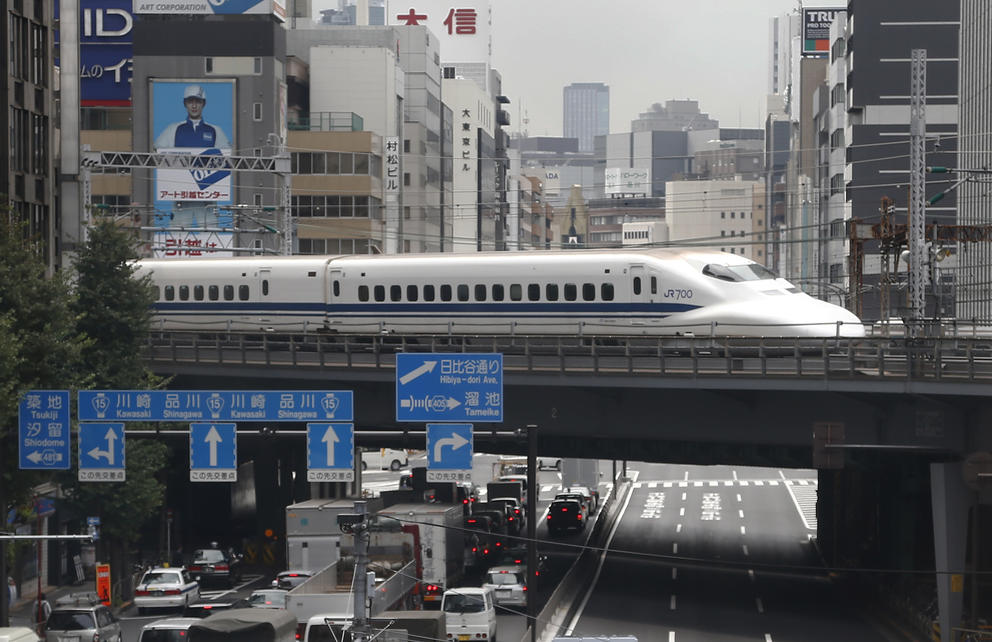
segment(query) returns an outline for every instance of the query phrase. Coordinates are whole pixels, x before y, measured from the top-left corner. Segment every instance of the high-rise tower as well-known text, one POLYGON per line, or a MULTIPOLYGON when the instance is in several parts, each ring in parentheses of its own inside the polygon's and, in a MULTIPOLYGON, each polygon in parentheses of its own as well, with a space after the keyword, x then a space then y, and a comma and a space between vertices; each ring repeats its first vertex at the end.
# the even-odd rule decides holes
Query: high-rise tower
POLYGON ((563 134, 565 138, 578 138, 580 152, 592 152, 594 136, 609 134, 609 87, 602 83, 574 83, 565 87, 563 93, 563 134))

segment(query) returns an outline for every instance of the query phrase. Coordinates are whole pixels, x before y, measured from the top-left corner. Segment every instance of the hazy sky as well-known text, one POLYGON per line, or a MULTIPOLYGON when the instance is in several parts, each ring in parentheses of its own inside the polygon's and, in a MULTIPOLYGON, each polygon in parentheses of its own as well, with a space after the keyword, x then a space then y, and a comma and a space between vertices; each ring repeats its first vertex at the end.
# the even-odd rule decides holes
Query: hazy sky
MULTIPOLYGON (((762 127, 767 87, 769 18, 796 9, 800 0, 493 0, 493 64, 503 77, 503 93, 510 98, 511 132, 522 128, 521 118, 530 119, 526 126, 530 135, 562 136, 562 87, 573 82, 603 82, 610 86, 611 133, 630 131, 630 122, 656 102, 688 98, 698 100, 701 109, 727 127, 762 127)), ((314 0, 314 9, 337 5, 337 0, 314 0)), ((825 0, 815 6, 842 5, 846 2, 825 0)))

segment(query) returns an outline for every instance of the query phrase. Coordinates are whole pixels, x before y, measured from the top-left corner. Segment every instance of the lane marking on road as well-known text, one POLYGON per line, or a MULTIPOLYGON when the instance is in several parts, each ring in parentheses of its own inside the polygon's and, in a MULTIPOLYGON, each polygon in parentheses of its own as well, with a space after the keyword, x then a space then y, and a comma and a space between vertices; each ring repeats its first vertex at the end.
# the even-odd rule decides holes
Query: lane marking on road
POLYGON ((741 494, 738 493, 736 496, 736 498, 738 502, 742 502, 742 498, 741 494))
POLYGON ((684 488, 688 487, 688 482, 684 481, 679 482, 679 488, 684 488))
POLYGON ((673 555, 678 553, 678 544, 677 542, 673 542, 673 555))
POLYGON ((766 633, 765 636, 765 642, 773 642, 772 639, 771 634, 766 633))
POLYGON ((741 480, 740 483, 741 486, 744 487, 748 486, 749 484, 748 480, 741 480))
POLYGON ((682 494, 682 501, 686 501, 687 495, 686 491, 685 493, 684 491, 682 494))
POLYGON ((709 484, 710 487, 714 487, 718 486, 718 482, 716 481, 710 481, 709 484))
POLYGON ((680 533, 682 529, 682 523, 678 523, 676 529, 676 533, 680 533))
POLYGON ((598 560, 596 571, 592 580, 589 584, 588 589, 577 611, 565 632, 565 636, 571 636, 582 615, 587 604, 594 590, 599 578, 612 542, 617 531, 624 518, 626 512, 634 493, 629 491, 598 560))
POLYGON ((760 480, 754 480, 754 485, 757 486, 762 486, 764 485, 764 481, 760 480))
POLYGON ((748 569, 748 575, 751 582, 756 582, 756 577, 753 569, 748 569))
POLYGON ((689 472, 687 469, 684 474, 684 480, 688 481, 689 477, 689 472))
POLYGON ((657 488, 657 482, 650 482, 648 483, 648 487, 649 489, 653 489, 657 488))
POLYGON ((743 544, 742 547, 743 553, 745 556, 749 556, 749 552, 748 547, 746 544, 743 544))
POLYGON ((733 485, 734 482, 730 480, 728 480, 724 481, 724 487, 729 487, 733 485))
POLYGON ((739 517, 742 519, 744 519, 744 513, 742 509, 740 509, 739 512, 739 517))
POLYGON ((703 483, 704 482, 699 481, 695 481, 693 484, 693 486, 697 488, 702 487, 703 483))
POLYGON ((735 481, 739 480, 738 479, 737 471, 736 470, 732 470, 732 474, 734 482, 735 481))
POLYGON ((680 510, 680 516, 684 516, 685 514, 685 507, 681 507, 680 510))
POLYGON ((817 494, 817 490, 816 486, 801 486, 787 485, 787 489, 795 507, 799 513, 804 526, 809 530, 815 531, 817 527, 816 506, 817 494))
POLYGON ((746 534, 746 528, 745 526, 741 526, 740 528, 741 534, 742 536, 746 534))
POLYGON ((669 631, 668 641, 671 642, 675 642, 675 631, 669 631))
POLYGON ((762 601, 760 597, 758 597, 757 599, 756 597, 756 602, 758 613, 763 613, 764 609, 762 601))
POLYGON ((673 594, 670 599, 670 610, 676 610, 676 596, 677 595, 673 594))
POLYGON ((665 488, 670 488, 673 486, 673 482, 669 481, 663 483, 665 488))
POLYGON ((672 578, 673 580, 677 579, 677 571, 678 571, 677 567, 673 567, 672 570, 672 578))

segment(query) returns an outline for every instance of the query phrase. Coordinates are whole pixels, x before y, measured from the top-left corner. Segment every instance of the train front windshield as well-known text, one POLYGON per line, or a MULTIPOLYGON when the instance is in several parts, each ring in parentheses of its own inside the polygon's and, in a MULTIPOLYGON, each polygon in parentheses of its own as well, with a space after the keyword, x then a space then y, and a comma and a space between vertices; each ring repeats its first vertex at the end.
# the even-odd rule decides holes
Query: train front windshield
POLYGON ((735 265, 707 264, 702 271, 704 275, 721 280, 733 282, 764 280, 771 280, 779 278, 773 271, 757 263, 749 263, 751 264, 735 265))

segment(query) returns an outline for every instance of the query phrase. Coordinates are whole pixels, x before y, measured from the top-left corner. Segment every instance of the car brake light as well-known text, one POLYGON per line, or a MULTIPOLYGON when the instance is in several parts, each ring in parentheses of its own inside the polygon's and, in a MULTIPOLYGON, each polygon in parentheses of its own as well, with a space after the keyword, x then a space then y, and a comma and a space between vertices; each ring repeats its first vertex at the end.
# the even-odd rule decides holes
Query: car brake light
POLYGON ((582 518, 582 517, 581 513, 577 513, 576 518, 577 520, 581 520, 582 518))
POLYGON ((478 547, 472 547, 472 552, 475 553, 478 551, 478 547))
POLYGON ((468 504, 469 502, 469 500, 467 499, 463 499, 463 504, 468 504))
POLYGON ((220 571, 228 571, 230 567, 226 564, 219 564, 215 566, 215 570, 220 571))
POLYGON ((569 509, 566 507, 562 507, 561 511, 564 512, 568 512, 569 509))
POLYGON ((181 593, 179 589, 171 589, 164 591, 165 596, 166 595, 178 595, 181 593))
POLYGON ((99 642, 100 637, 98 632, 93 634, 92 642, 99 642))
POLYGON ((466 521, 468 522, 466 523, 473 524, 477 522, 478 521, 474 519, 470 519, 466 521))
POLYGON ((484 549, 483 552, 484 555, 488 555, 489 553, 489 549, 484 549))
POLYGON ((549 514, 546 519, 549 520, 553 519, 551 518, 553 517, 549 514))
POLYGON ((147 596, 150 592, 146 590, 140 590, 140 589, 135 591, 135 595, 138 596, 147 596))
POLYGON ((528 590, 526 586, 524 586, 523 585, 522 590, 526 592, 528 590))

